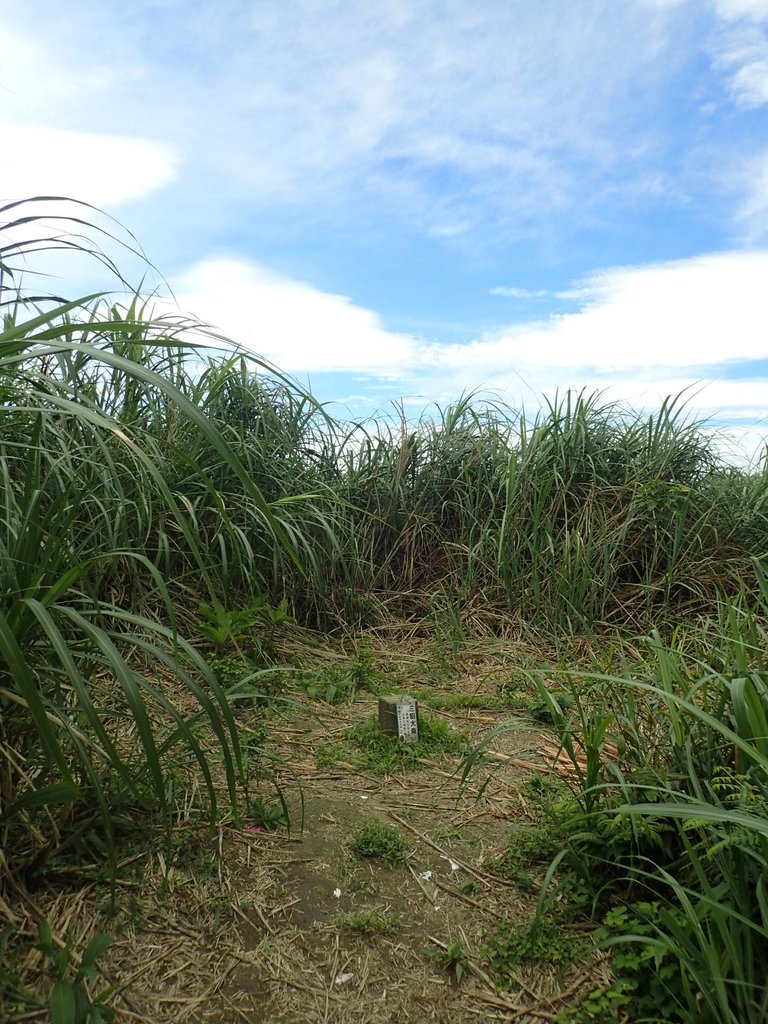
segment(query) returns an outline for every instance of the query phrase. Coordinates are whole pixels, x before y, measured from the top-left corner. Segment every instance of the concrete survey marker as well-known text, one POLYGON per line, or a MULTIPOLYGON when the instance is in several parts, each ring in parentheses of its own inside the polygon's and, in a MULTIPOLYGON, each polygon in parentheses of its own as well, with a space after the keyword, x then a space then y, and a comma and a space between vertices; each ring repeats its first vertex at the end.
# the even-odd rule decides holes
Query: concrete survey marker
POLYGON ((419 740, 419 723, 418 702, 413 698, 406 695, 390 695, 379 698, 378 707, 378 715, 381 728, 385 734, 397 737, 399 741, 406 743, 413 743, 419 740))

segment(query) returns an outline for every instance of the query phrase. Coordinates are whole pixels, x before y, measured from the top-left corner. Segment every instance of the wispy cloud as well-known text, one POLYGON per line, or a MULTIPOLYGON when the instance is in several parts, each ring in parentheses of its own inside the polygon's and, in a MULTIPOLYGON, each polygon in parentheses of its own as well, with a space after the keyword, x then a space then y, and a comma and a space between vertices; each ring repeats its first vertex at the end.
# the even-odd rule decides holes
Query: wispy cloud
MULTIPOLYGON (((653 110, 663 103, 663 86, 682 59, 666 20, 676 15, 662 8, 651 18, 644 4, 596 5, 586 17, 582 5, 481 4, 470 7, 458 0, 355 5, 298 0, 288 15, 282 3, 233 0, 224 10, 203 2, 185 19, 171 18, 164 4, 147 5, 144 19, 111 13, 109 21, 120 44, 102 68, 104 17, 77 20, 50 2, 34 18, 35 65, 46 66, 47 95, 25 67, 18 67, 19 108, 38 122, 44 109, 58 126, 74 128, 70 90, 78 92, 80 115, 95 132, 109 132, 116 118, 127 135, 140 135, 138 120, 178 147, 198 183, 225 182, 226 195, 247 197, 249 203, 331 204, 335 217, 372 202, 379 202, 438 238, 481 228, 488 231, 499 211, 520 231, 529 220, 558 214, 575 202, 593 205, 602 186, 632 191, 644 177, 656 178, 653 165, 659 142, 653 110), (86 51, 98 86, 84 91, 81 52, 86 51), (640 111, 633 99, 642 89, 646 109, 640 111), (226 60, 210 60, 213 52, 226 53, 226 60), (75 69, 68 79, 62 69, 69 63, 75 69)), ((29 25, 19 10, 16 21, 29 25)))
POLYGON ((753 25, 746 26, 740 25, 737 29, 730 28, 720 36, 715 51, 715 66, 725 72, 728 88, 737 105, 747 109, 761 106, 768 102, 768 36, 763 28, 753 25))
POLYGON ((531 299, 547 297, 550 293, 545 289, 530 289, 514 286, 497 286, 490 289, 490 294, 492 295, 520 299, 531 299))
MULTIPOLYGON (((99 56, 101 51, 95 48, 88 52, 88 60, 83 60, 81 51, 76 59, 56 46, 55 17, 47 18, 48 11, 35 11, 35 30, 13 27, 13 13, 20 15, 21 11, 5 11, 0 36, 0 92, 3 98, 1 110, 3 120, 41 120, 47 113, 54 122, 71 103, 79 105, 86 112, 106 94, 120 86, 119 59, 115 48, 111 48, 110 59, 102 61, 99 56)), ((70 10, 70 26, 75 27, 77 23, 75 11, 70 10)))
POLYGON ((741 203, 737 210, 737 216, 740 227, 746 240, 753 243, 762 239, 768 234, 768 148, 747 160, 739 171, 733 172, 732 176, 742 197, 741 203))
POLYGON ((741 64, 731 80, 731 88, 738 101, 745 107, 757 107, 768 103, 768 45, 760 46, 760 51, 754 57, 741 64))
POLYGON ((744 108, 756 108, 768 103, 768 0, 716 0, 715 10, 723 25, 722 31, 715 37, 714 48, 715 66, 725 73, 729 91, 737 104, 744 108))
MULTIPOLYGON (((279 0, 232 0, 224 6, 201 0, 180 20, 167 3, 135 3, 109 13, 84 0, 64 8, 54 0, 39 0, 33 13, 22 4, 6 15, 0 37, 2 121, 170 144, 183 165, 176 191, 180 210, 205 209, 210 220, 239 202, 261 212, 278 207, 316 221, 353 224, 376 208, 426 236, 451 244, 463 236, 521 238, 547 226, 560 233, 609 218, 617 204, 686 202, 710 185, 703 170, 697 121, 674 116, 703 110, 678 79, 696 60, 714 9, 724 29, 714 52, 736 101, 744 107, 768 102, 768 56, 762 22, 767 10, 763 0, 714 0, 714 6, 663 0, 505 5, 434 0, 413 4, 392 0, 371 6, 296 0, 289 15, 279 0), (681 151, 674 170, 664 161, 672 145, 681 151), (119 39, 119 46, 104 47, 105 38, 119 39)), ((17 164, 33 169, 33 161, 20 152, 17 164)))
POLYGON ((715 0, 715 7, 719 16, 727 20, 749 19, 757 22, 768 21, 768 0, 715 0))

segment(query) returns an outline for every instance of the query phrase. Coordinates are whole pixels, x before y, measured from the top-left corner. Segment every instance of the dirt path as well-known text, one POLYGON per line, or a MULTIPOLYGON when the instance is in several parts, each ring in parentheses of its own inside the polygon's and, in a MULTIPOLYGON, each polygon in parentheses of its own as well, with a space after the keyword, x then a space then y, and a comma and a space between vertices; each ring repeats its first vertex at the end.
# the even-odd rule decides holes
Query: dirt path
MULTIPOLYGON (((551 1018, 564 1007, 556 995, 564 982, 533 971, 519 994, 501 995, 495 990, 479 952, 484 942, 502 919, 528 920, 532 899, 486 868, 489 859, 503 850, 510 824, 527 820, 518 786, 531 772, 520 765, 542 737, 524 720, 493 743, 501 758, 463 789, 459 784, 458 756, 385 778, 342 766, 331 772, 315 767, 316 750, 328 737, 373 714, 373 698, 292 726, 283 736, 292 762, 298 767, 304 800, 304 831, 291 841, 255 834, 237 848, 235 876, 246 879, 249 862, 260 866, 268 859, 273 873, 259 906, 243 910, 250 923, 241 929, 240 964, 204 1017, 210 1021, 247 1021, 258 1024, 282 1021, 339 1024, 413 1021, 458 1022, 491 1019, 529 1021, 551 1018), (398 827, 411 846, 406 862, 390 866, 380 860, 362 860, 350 852, 348 842, 355 829, 373 819, 398 827), (446 949, 462 950, 464 971, 460 984, 446 964, 446 949)), ((470 728, 477 741, 510 714, 458 712, 440 716, 454 728, 470 728)))
MULTIPOLYGON (((222 824, 212 835, 191 802, 187 813, 182 807, 170 840, 137 831, 133 854, 128 835, 116 893, 109 889, 97 863, 51 870, 43 886, 14 905, 12 927, 26 938, 26 951, 13 963, 13 992, 27 985, 44 993, 51 986, 51 969, 34 945, 39 920, 49 920, 58 946, 81 952, 98 931, 112 937, 112 946, 99 963, 102 981, 114 983, 107 1001, 124 1024, 239 1024, 378 1024, 382 1022, 468 1022, 494 1020, 532 1024, 556 1020, 597 984, 600 963, 560 970, 541 964, 515 971, 513 992, 497 991, 482 947, 506 921, 523 930, 535 903, 535 893, 494 872, 490 862, 505 850, 510 829, 535 824, 519 787, 545 763, 537 753, 546 735, 529 717, 496 708, 489 688, 488 710, 438 710, 433 685, 429 715, 453 730, 466 730, 472 743, 480 742, 503 720, 513 727, 493 738, 491 758, 461 787, 458 754, 419 763, 414 770, 377 774, 344 757, 344 733, 376 713, 374 695, 334 707, 314 701, 269 725, 270 743, 277 746, 276 775, 291 809, 292 832, 222 824), (408 842, 408 857, 395 865, 354 855, 348 843, 357 829, 370 820, 395 827, 408 842), (336 744, 336 758, 319 757, 323 747, 336 744)), ((46 1020, 47 1015, 21 998, 0 1011, 0 1022, 46 1020)), ((444 691, 451 701, 462 692, 453 679, 444 691)), ((264 783, 263 797, 274 801, 274 790, 264 783)))

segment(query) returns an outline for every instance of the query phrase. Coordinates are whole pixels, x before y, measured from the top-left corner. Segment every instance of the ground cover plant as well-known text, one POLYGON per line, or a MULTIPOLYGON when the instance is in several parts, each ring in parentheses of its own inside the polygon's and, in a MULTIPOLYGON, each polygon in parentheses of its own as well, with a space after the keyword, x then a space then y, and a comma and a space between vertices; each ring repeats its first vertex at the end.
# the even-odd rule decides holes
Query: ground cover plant
POLYGON ((407 842, 398 829, 393 826, 372 819, 362 825, 350 835, 349 846, 350 850, 360 858, 379 858, 391 866, 404 860, 408 853, 409 847, 407 842))
POLYGON ((387 913, 377 910, 371 910, 354 914, 340 915, 336 922, 337 926, 365 936, 396 935, 400 924, 400 915, 396 913, 387 913))
POLYGON ((416 742, 402 743, 395 737, 383 733, 376 716, 344 732, 343 742, 321 746, 318 752, 318 763, 331 766, 339 761, 349 761, 377 774, 389 774, 407 769, 416 769, 423 760, 440 759, 449 754, 461 754, 468 750, 468 736, 427 715, 421 714, 419 726, 419 738, 416 742))
MULTIPOLYGON (((420 744, 400 745, 360 718, 313 749, 314 765, 390 776, 467 756, 469 737, 436 716, 514 711, 553 731, 561 748, 549 767, 561 784, 538 783, 537 834, 515 835, 487 869, 541 901, 529 931, 489 930, 487 964, 509 980, 515 962, 552 950, 558 913, 598 924, 597 941, 613 953, 615 977, 583 1003, 578 1019, 755 1022, 768 1018, 764 964, 768 959, 768 472, 723 465, 710 435, 672 398, 653 415, 640 415, 589 393, 564 393, 533 417, 471 394, 417 422, 337 423, 293 381, 242 351, 123 289, 120 294, 47 298, 26 271, 45 248, 86 252, 112 274, 115 227, 81 206, 51 220, 43 200, 0 209, 0 860, 0 951, 9 965, 17 955, 15 905, 66 872, 110 885, 147 836, 161 851, 163 880, 178 864, 191 817, 278 840, 289 824, 282 756, 269 751, 276 707, 295 699, 339 707, 393 688, 364 640, 412 630, 435 641, 421 679, 441 678, 440 690, 425 686, 420 744), (475 691, 451 668, 473 646, 509 646, 525 637, 528 653, 492 693, 475 691), (347 660, 305 671, 285 651, 295 635, 346 637, 347 660)), ((62 958, 54 935, 45 1001, 79 1001, 80 1013, 108 1020, 110 1007, 86 985, 107 939, 62 958)), ((443 962, 456 975, 469 973, 463 944, 451 936, 443 962)), ((4 996, 36 1007, 14 967, 4 996)), ((463 882, 468 900, 488 879, 481 873, 463 882)), ((28 942, 40 943, 40 914, 28 942)))

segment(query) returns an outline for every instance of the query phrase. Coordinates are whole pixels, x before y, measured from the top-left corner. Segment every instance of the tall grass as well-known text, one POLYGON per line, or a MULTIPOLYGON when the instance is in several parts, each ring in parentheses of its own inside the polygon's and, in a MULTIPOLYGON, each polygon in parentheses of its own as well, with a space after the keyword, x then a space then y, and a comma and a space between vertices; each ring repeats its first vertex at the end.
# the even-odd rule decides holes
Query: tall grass
POLYGON ((574 709, 568 710, 538 681, 573 769, 572 798, 555 809, 563 849, 557 860, 581 874, 602 910, 621 902, 629 906, 623 929, 609 938, 611 946, 649 948, 641 991, 662 991, 667 1010, 661 1017, 670 1021, 757 1024, 768 1016, 768 890, 768 585, 759 561, 755 565, 758 598, 745 589, 738 599, 722 598, 715 617, 696 635, 697 648, 682 631, 671 645, 656 633, 649 636, 647 670, 615 676, 573 674, 574 709))
MULTIPOLYGON (((0 866, 16 875, 33 868, 71 835, 82 835, 98 824, 109 852, 114 852, 113 817, 119 806, 158 806, 168 821, 174 777, 195 762, 214 817, 221 782, 234 809, 245 768, 235 717, 217 675, 179 630, 177 602, 226 593, 227 584, 211 533, 247 567, 256 541, 272 560, 276 551, 301 569, 285 529, 229 440, 189 395, 188 351, 164 320, 144 316, 135 302, 124 314, 97 296, 76 302, 24 297, 18 275, 8 260, 29 254, 15 241, 1 251, 3 324, 0 336, 0 509, 0 827, 3 850, 13 850, 13 863, 0 866), (245 544, 205 466, 196 463, 184 446, 191 434, 238 489, 239 505, 247 510, 253 540, 245 544)), ((44 240, 34 235, 27 248, 38 251, 44 240)), ((14 230, 30 216, 6 225, 14 230)))
POLYGON ((572 633, 605 622, 652 621, 670 611, 707 609, 718 588, 748 575, 751 555, 766 545, 765 478, 722 466, 701 426, 686 419, 683 407, 670 399, 655 416, 642 417, 593 395, 565 393, 529 422, 524 414, 468 396, 448 408, 427 415, 417 426, 372 425, 323 464, 344 466, 346 473, 328 484, 357 513, 339 525, 344 560, 354 589, 425 612, 424 596, 445 590, 572 633))
POLYGON ((19 272, 46 246, 92 255, 111 271, 116 266, 87 236, 87 217, 74 213, 69 236, 47 234, 37 209, 11 205, 0 210, 0 416, 0 791, 3 846, 13 843, 19 865, 29 865, 94 815, 108 837, 116 802, 153 803, 169 811, 173 779, 193 761, 204 779, 212 815, 217 813, 217 773, 224 776, 228 802, 233 805, 246 770, 231 699, 202 649, 199 606, 235 615, 260 601, 283 602, 304 626, 355 629, 393 615, 426 618, 448 608, 461 635, 463 616, 516 616, 546 628, 574 632, 605 623, 645 628, 711 610, 718 592, 756 591, 751 560, 766 551, 767 476, 722 466, 707 436, 673 399, 653 416, 640 416, 591 394, 566 392, 532 418, 471 394, 410 424, 403 420, 345 424, 331 419, 316 401, 284 376, 233 346, 211 354, 209 337, 181 318, 157 315, 138 295, 120 306, 113 297, 47 298, 19 272))

